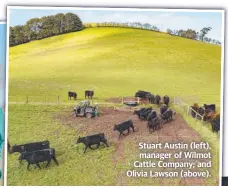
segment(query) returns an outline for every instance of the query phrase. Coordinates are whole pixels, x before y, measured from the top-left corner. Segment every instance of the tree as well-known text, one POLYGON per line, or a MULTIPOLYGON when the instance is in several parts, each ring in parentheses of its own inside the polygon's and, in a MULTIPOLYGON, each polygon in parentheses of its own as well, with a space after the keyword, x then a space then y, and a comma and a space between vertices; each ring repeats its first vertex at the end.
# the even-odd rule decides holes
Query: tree
POLYGON ((196 39, 197 37, 197 32, 195 30, 189 29, 185 32, 185 37, 191 39, 196 39))
POLYGON ((41 20, 38 18, 35 18, 28 20, 24 26, 25 35, 27 36, 29 41, 32 40, 36 40, 37 38, 37 36, 41 28, 42 24, 41 20))
POLYGON ((152 26, 148 23, 144 23, 146 24, 143 24, 143 28, 148 29, 152 28, 150 27, 152 26))
POLYGON ((9 46, 14 46, 15 44, 15 34, 14 29, 15 28, 11 27, 9 29, 9 46))
POLYGON ((61 13, 55 15, 54 27, 53 29, 55 34, 60 34, 65 33, 65 15, 61 13))
POLYGON ((10 27, 9 45, 12 46, 28 42, 33 40, 42 39, 44 38, 69 32, 82 30, 84 27, 81 20, 80 19, 76 14, 70 13, 64 14, 60 13, 55 15, 45 16, 41 18, 33 18, 27 21, 25 25, 16 26, 14 27, 10 27))
POLYGON ((19 26, 15 26, 14 29, 14 39, 15 45, 16 45, 20 44, 25 43, 26 39, 25 41, 23 30, 23 26, 21 25, 17 25, 19 26))
POLYGON ((200 40, 203 41, 204 41, 204 38, 207 34, 212 28, 210 27, 205 27, 199 31, 201 32, 200 35, 200 40))
POLYGON ((173 33, 171 29, 168 28, 167 31, 168 34, 172 34, 173 33))

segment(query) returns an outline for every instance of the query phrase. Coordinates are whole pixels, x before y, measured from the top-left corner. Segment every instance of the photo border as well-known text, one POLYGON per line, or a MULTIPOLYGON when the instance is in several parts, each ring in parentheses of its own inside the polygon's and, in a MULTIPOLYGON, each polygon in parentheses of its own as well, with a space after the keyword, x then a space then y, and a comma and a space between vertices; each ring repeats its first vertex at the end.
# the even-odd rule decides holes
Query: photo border
MULTIPOLYGON (((7 5, 7 23, 6 28, 7 26, 6 51, 6 86, 5 117, 5 141, 7 140, 8 136, 8 97, 9 83, 8 79, 9 75, 9 67, 8 69, 9 61, 9 33, 10 11, 12 9, 37 9, 41 10, 42 9, 46 10, 50 9, 61 10, 68 10, 66 9, 73 10, 107 10, 130 11, 151 11, 155 12, 159 11, 168 12, 222 12, 222 26, 221 49, 221 70, 220 93, 220 131, 219 162, 219 186, 223 185, 222 184, 223 168, 223 156, 224 152, 223 145, 223 139, 224 135, 223 131, 224 119, 223 120, 224 112, 224 100, 225 92, 224 94, 225 82, 224 84, 225 76, 225 60, 224 56, 225 48, 225 8, 179 8, 181 7, 176 8, 162 7, 164 8, 132 7, 119 7, 121 6, 116 7, 112 6, 112 7, 103 6, 97 7, 99 6, 53 6, 43 5, 45 6, 37 5, 18 5, 20 6, 12 5, 7 5)), ((7 186, 7 167, 5 165, 4 173, 4 186, 7 186)), ((5 153, 5 164, 7 165, 7 153, 5 153)), ((7 149, 7 143, 5 142, 5 149, 7 149)), ((146 186, 141 186, 144 187, 146 186)))

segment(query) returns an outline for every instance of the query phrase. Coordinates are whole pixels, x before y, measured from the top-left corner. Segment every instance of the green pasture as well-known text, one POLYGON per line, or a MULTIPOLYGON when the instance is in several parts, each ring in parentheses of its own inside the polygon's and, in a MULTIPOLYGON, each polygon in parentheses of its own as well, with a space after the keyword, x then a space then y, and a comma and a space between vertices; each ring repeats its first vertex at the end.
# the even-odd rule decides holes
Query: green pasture
MULTIPOLYGON (((9 102, 26 102, 26 95, 32 102, 57 102, 59 96, 61 102, 67 102, 67 91, 77 91, 79 99, 84 99, 84 91, 90 89, 95 91, 95 100, 106 99, 113 97, 132 96, 138 90, 146 90, 156 94, 174 96, 180 96, 186 99, 190 96, 199 96, 199 103, 216 103, 218 112, 220 105, 221 61, 221 47, 213 44, 206 44, 201 42, 168 35, 164 33, 128 28, 108 28, 88 28, 82 31, 57 36, 9 48, 9 102)), ((80 132, 80 127, 69 127, 68 122, 64 125, 54 118, 58 114, 69 114, 73 106, 69 105, 55 105, 9 104, 8 125, 8 137, 11 144, 20 144, 29 141, 37 141, 47 139, 51 141, 51 147, 55 148, 60 166, 56 166, 52 161, 50 169, 39 169, 26 170, 26 162, 19 166, 18 154, 8 154, 7 185, 14 185, 146 185, 160 185, 165 179, 156 179, 152 180, 144 179, 137 180, 138 184, 132 179, 121 180, 121 172, 124 166, 123 162, 112 160, 115 153, 115 147, 114 143, 110 148, 101 148, 90 153, 83 154, 82 145, 75 145, 76 136, 86 134, 80 132)), ((218 179, 219 167, 219 137, 207 126, 203 126, 191 118, 184 116, 189 125, 199 133, 204 141, 209 142, 212 148, 213 158, 213 164, 212 179, 206 180, 205 185, 215 185, 218 179)), ((125 152, 128 158, 125 162, 132 161, 135 157, 131 150, 133 148, 131 144, 126 143, 124 148, 129 150, 125 152)), ((174 185, 179 185, 180 178, 169 181, 174 185)), ((190 104, 195 102, 190 100, 185 100, 190 104)))
MULTIPOLYGON (((122 161, 120 154, 116 153, 117 142, 109 141, 110 148, 102 146, 97 150, 94 151, 88 150, 84 155, 83 150, 84 148, 82 144, 75 144, 77 137, 87 135, 88 133, 82 133, 80 129, 84 124, 75 126, 68 122, 63 123, 58 120, 58 114, 68 116, 72 107, 68 105, 49 105, 45 106, 41 105, 26 105, 20 104, 18 105, 9 105, 9 117, 8 138, 11 144, 21 144, 30 141, 41 141, 47 139, 51 142, 51 147, 56 148, 56 156, 60 166, 56 166, 53 161, 48 169, 45 168, 46 163, 41 163, 42 169, 40 170, 34 166, 30 166, 30 171, 27 170, 27 162, 24 160, 20 166, 18 159, 19 153, 8 154, 7 159, 7 185, 27 185, 33 185, 40 186, 45 185, 52 186, 65 185, 69 186, 88 185, 92 185, 96 186, 103 185, 146 185, 150 186, 169 185, 180 185, 181 178, 129 178, 124 175, 126 170, 130 168, 129 164, 136 160, 139 152, 133 143, 128 142, 124 143, 124 150, 122 156, 126 160, 122 161)), ((200 133, 203 141, 208 141, 211 147, 212 159, 212 177, 204 180, 204 185, 216 185, 218 181, 219 167, 219 137, 214 133, 205 125, 203 126, 198 122, 189 117, 185 117, 190 127, 200 133)), ((147 142, 151 139, 143 137, 147 142)))
POLYGON ((57 101, 59 95, 61 101, 67 101, 67 93, 69 90, 78 92, 78 98, 84 98, 84 90, 91 89, 95 91, 95 98, 106 99, 104 98, 123 96, 133 96, 137 90, 148 90, 155 94, 175 96, 190 96, 195 95, 199 97, 201 103, 216 103, 219 107, 220 101, 221 53, 220 46, 168 35, 164 33, 135 29, 122 28, 89 28, 82 31, 53 37, 28 43, 10 48, 9 75, 9 101, 25 101, 25 95, 34 101, 57 101))

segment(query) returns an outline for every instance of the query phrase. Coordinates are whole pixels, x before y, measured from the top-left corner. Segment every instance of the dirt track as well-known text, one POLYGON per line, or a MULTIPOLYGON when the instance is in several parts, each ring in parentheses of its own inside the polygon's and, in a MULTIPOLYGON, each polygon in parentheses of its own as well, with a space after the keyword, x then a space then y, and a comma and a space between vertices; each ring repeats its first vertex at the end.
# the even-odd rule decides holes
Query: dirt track
MULTIPOLYGON (((182 117, 178 114, 175 115, 174 120, 170 122, 163 125, 161 129, 156 131, 152 133, 149 132, 147 126, 147 121, 143 121, 139 120, 137 116, 132 114, 132 112, 114 110, 113 108, 101 108, 101 116, 91 119, 76 117, 78 118, 74 118, 70 115, 59 115, 58 118, 64 123, 71 127, 75 127, 77 125, 78 129, 80 130, 81 136, 92 135, 98 133, 104 133, 107 139, 109 144, 115 146, 115 152, 113 155, 113 162, 117 162, 125 163, 124 143, 129 142, 137 146, 139 142, 152 143, 162 142, 160 143, 169 142, 175 143, 182 142, 192 142, 193 140, 197 142, 201 141, 200 135, 190 128, 182 117), (132 119, 135 127, 135 132, 130 131, 129 135, 118 137, 118 133, 113 131, 114 124, 118 124, 128 119, 132 119)), ((203 179, 199 178, 189 178, 187 179, 181 179, 179 185, 203 185, 204 183, 203 179)), ((124 181, 121 179, 117 181, 119 185, 125 185, 124 181)), ((163 179, 161 185, 167 185, 167 179, 163 179)))

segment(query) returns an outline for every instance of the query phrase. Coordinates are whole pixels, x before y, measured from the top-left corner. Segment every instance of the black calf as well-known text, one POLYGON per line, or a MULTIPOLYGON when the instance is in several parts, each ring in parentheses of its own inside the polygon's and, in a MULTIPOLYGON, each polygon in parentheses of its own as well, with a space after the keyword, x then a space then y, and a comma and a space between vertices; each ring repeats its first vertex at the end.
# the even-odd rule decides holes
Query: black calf
POLYGON ((216 105, 214 104, 209 104, 211 105, 204 104, 204 106, 205 110, 209 109, 214 112, 215 112, 216 108, 216 105))
POLYGON ((166 94, 163 98, 164 105, 165 104, 168 106, 170 100, 168 96, 166 94))
POLYGON ((153 119, 157 117, 157 115, 156 111, 152 110, 151 113, 149 113, 147 117, 147 121, 151 121, 153 119))
POLYGON ((148 126, 150 133, 152 128, 153 130, 153 132, 161 127, 162 121, 159 117, 157 117, 149 121, 148 122, 148 126))
POLYGON ((132 120, 127 120, 129 121, 126 121, 114 126, 113 130, 116 131, 116 130, 120 133, 119 136, 120 137, 121 135, 125 135, 122 133, 126 130, 128 130, 128 135, 130 131, 130 128, 132 128, 133 132, 135 131, 134 128, 132 120))
POLYGON ((46 141, 36 142, 30 143, 19 145, 13 145, 11 149, 10 148, 9 142, 8 145, 8 146, 10 153, 18 152, 20 153, 25 152, 29 152, 45 149, 50 148, 50 143, 47 139, 46 141))
POLYGON ((213 132, 217 132, 217 134, 220 130, 220 117, 219 119, 215 119, 211 121, 212 130, 213 132))
POLYGON ((96 150, 99 147, 101 142, 105 144, 108 148, 109 147, 107 143, 107 140, 105 138, 104 133, 100 133, 100 134, 93 135, 84 137, 80 137, 80 135, 77 141, 77 145, 79 143, 83 143, 85 146, 84 154, 89 146, 90 149, 94 149, 91 146, 95 144, 97 145, 97 146, 96 150))
POLYGON ((145 111, 146 109, 147 108, 142 108, 139 110, 135 110, 133 114, 136 114, 138 117, 139 118, 141 113, 145 111))
POLYGON ((173 110, 170 109, 168 110, 161 115, 162 120, 167 121, 172 120, 172 116, 176 114, 175 113, 173 110))
POLYGON ((161 99, 162 98, 158 95, 156 95, 155 98, 155 104, 159 104, 161 99))
POLYGON ((19 157, 19 161, 26 160, 28 164, 27 166, 27 170, 31 164, 35 164, 41 169, 40 165, 39 164, 40 162, 44 162, 46 161, 48 162, 46 166, 46 169, 49 166, 52 159, 55 161, 56 165, 58 165, 58 162, 55 155, 55 149, 53 148, 48 148, 50 149, 46 149, 30 152, 23 152, 19 157))
POLYGON ((160 113, 161 115, 168 110, 168 106, 167 105, 163 105, 160 109, 160 113))
POLYGON ((75 98, 74 99, 75 101, 77 97, 77 93, 75 92, 68 92, 68 100, 71 100, 71 97, 75 98))

